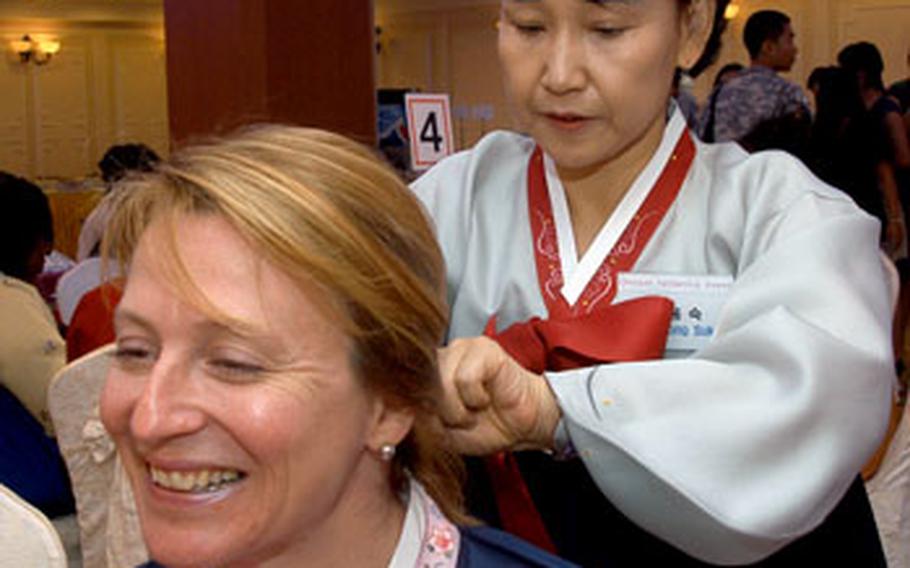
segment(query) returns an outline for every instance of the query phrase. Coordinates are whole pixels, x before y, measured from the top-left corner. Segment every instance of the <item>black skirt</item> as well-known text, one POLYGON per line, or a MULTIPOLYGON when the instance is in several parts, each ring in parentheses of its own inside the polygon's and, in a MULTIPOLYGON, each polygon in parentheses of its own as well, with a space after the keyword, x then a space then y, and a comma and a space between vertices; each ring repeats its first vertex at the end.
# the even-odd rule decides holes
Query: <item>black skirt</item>
MULTIPOLYGON (((636 525, 615 508, 601 493, 589 475, 581 460, 557 461, 540 452, 520 452, 515 454, 532 497, 560 557, 585 566, 699 567, 712 565, 691 557, 636 525)), ((770 567, 836 566, 871 568, 886 567, 886 562, 871 508, 862 479, 858 477, 835 508, 818 528, 753 566, 770 567)), ((469 477, 467 491, 468 508, 471 513, 494 526, 501 526, 492 491, 482 460, 471 458, 468 462, 469 477)))

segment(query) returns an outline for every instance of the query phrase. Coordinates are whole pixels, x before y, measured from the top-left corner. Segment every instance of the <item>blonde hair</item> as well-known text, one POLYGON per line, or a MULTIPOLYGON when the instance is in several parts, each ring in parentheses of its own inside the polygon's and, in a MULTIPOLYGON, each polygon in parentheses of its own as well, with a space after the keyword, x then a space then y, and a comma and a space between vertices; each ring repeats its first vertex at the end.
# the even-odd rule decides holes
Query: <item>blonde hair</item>
POLYGON ((105 258, 117 259, 125 270, 144 231, 154 219, 171 223, 166 242, 158 243, 171 282, 183 296, 209 314, 224 318, 193 282, 176 252, 175 224, 186 214, 211 213, 222 216, 256 249, 305 288, 318 287, 330 301, 329 308, 352 342, 352 363, 367 387, 394 405, 415 410, 415 426, 397 450, 390 481, 392 490, 402 491, 409 471, 426 489, 449 518, 463 522, 461 487, 464 467, 458 458, 441 444, 443 432, 437 409, 442 395, 436 353, 446 326, 443 259, 428 221, 416 199, 392 170, 379 161, 370 150, 342 136, 314 129, 269 125, 243 129, 232 135, 180 149, 151 173, 125 180, 104 241, 105 258))

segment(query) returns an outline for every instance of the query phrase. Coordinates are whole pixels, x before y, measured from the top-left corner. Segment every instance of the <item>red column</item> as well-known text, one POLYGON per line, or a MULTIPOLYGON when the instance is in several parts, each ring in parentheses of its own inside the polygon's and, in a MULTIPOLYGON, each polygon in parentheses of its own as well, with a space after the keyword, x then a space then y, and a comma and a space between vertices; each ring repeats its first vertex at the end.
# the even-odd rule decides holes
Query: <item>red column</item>
POLYGON ((169 107, 171 138, 178 142, 195 136, 222 133, 242 124, 267 121, 321 127, 345 134, 369 144, 375 143, 375 90, 373 66, 373 3, 357 0, 165 0, 169 107))

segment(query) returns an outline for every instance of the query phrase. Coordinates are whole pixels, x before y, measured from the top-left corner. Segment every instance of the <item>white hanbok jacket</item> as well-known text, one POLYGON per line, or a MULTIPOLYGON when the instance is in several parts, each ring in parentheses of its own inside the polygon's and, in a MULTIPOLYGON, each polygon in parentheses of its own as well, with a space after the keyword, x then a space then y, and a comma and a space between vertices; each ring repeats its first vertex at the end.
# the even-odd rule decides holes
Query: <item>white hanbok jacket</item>
MULTIPOLYGON (((607 365, 546 374, 562 411, 568 436, 603 494, 633 521, 694 557, 717 563, 744 563, 761 559, 819 525, 839 500, 884 435, 894 375, 891 345, 891 292, 878 250, 879 222, 859 210, 847 196, 817 180, 799 161, 779 151, 749 155, 734 144, 706 145, 696 141, 696 155, 679 194, 634 267, 636 273, 733 276, 734 283, 723 305, 712 340, 687 357, 607 365)), ((472 148, 443 160, 412 185, 434 220, 447 265, 451 318, 449 338, 480 335, 490 316, 496 313, 500 329, 533 316, 547 317, 535 269, 528 214, 526 170, 535 141, 515 133, 493 132, 472 148)), ((668 122, 662 144, 583 257, 577 259, 565 195, 549 161, 547 176, 565 283, 561 292, 571 304, 579 295, 658 176, 685 124, 677 111, 668 122)))

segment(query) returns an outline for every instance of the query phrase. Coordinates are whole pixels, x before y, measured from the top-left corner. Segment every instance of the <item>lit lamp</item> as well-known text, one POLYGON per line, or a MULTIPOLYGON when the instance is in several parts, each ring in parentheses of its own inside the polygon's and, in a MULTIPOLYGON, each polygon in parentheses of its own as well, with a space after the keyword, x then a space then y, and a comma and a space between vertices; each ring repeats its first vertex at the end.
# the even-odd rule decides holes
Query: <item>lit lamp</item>
POLYGON ((10 44, 11 50, 19 55, 21 63, 26 63, 30 60, 32 53, 32 41, 28 35, 24 35, 21 39, 11 41, 10 44))
POLYGON ((35 58, 35 62, 38 64, 46 63, 54 55, 59 52, 61 45, 59 41, 55 40, 45 40, 38 42, 38 47, 35 58))
POLYGON ((724 18, 727 20, 731 20, 735 18, 738 14, 740 10, 740 6, 736 2, 732 2, 727 5, 724 14, 724 18))
POLYGON ((34 40, 27 34, 20 39, 10 42, 10 47, 19 57, 21 62, 25 64, 31 61, 38 65, 46 64, 60 49, 61 45, 59 41, 55 40, 34 40))

